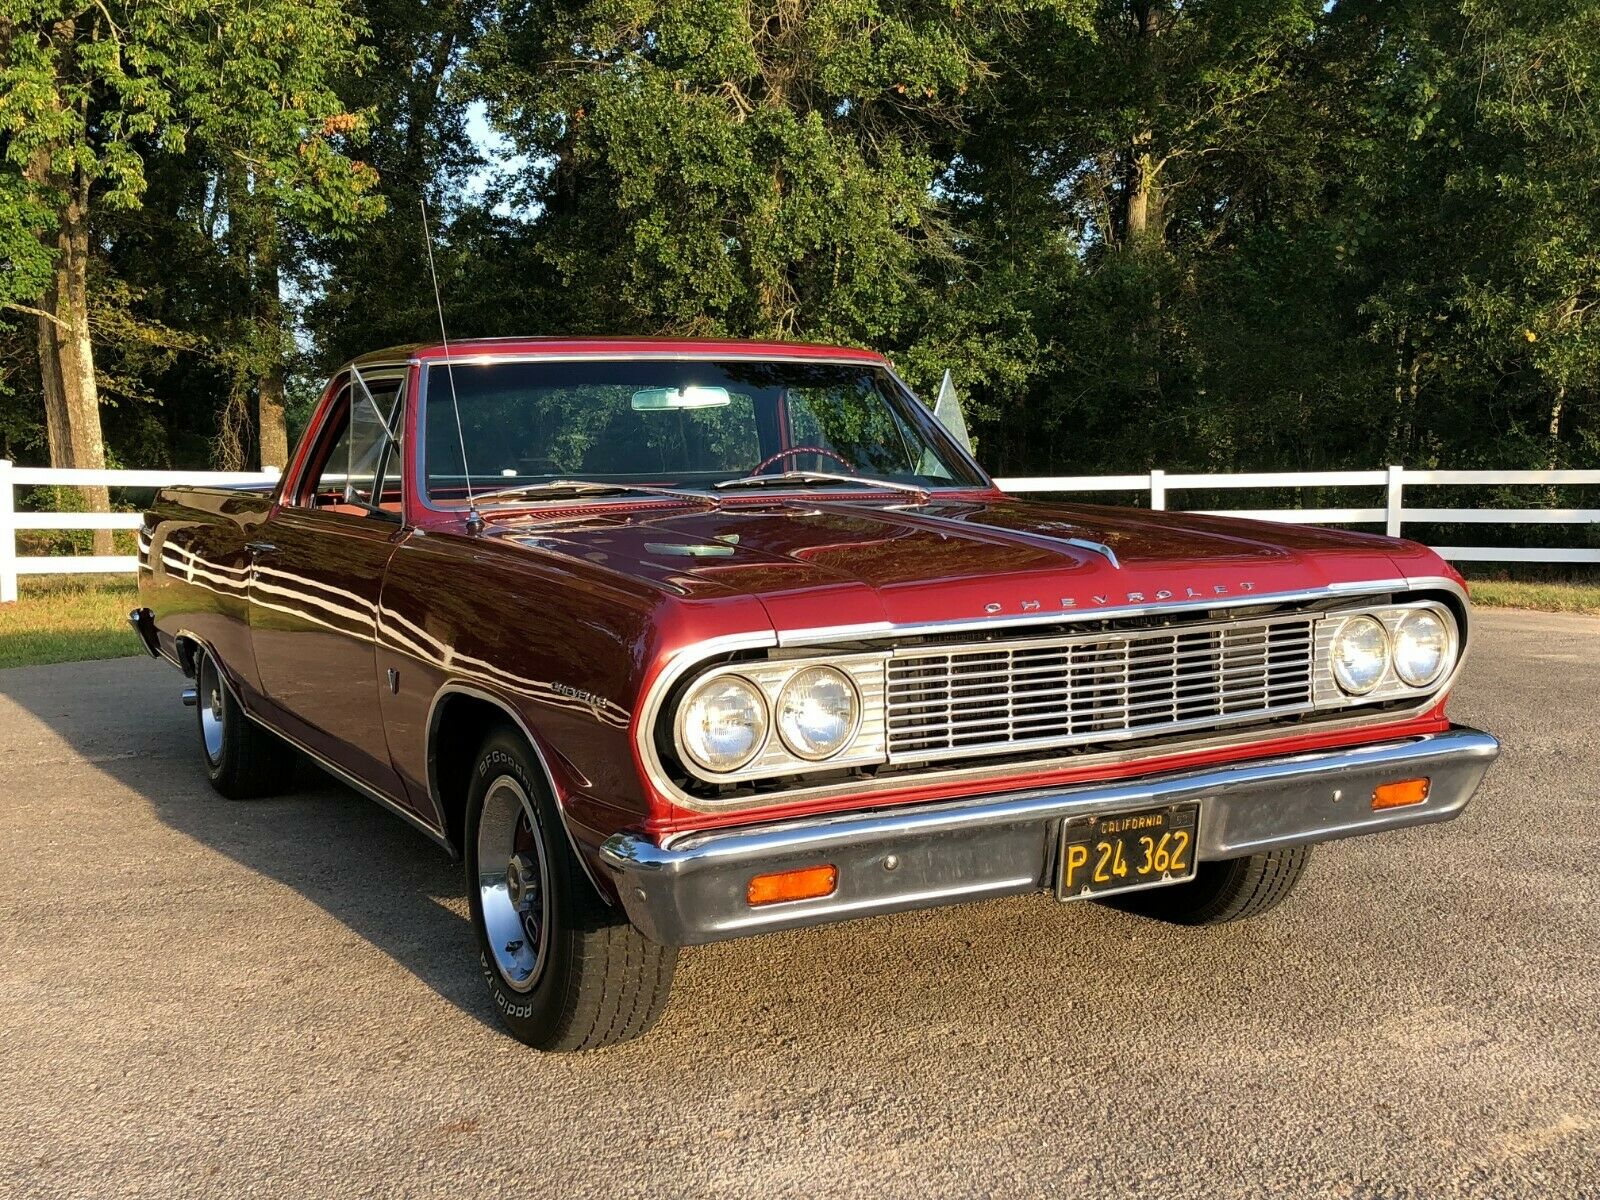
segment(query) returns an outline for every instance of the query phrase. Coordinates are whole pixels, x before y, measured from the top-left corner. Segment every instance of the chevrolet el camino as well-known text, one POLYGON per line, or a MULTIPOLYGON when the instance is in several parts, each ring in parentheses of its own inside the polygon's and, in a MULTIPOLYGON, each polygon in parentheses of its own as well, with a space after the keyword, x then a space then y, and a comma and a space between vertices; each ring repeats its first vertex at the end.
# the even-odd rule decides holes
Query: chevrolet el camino
POLYGON ((874 352, 747 342, 541 339, 410 346, 366 355, 336 373, 275 489, 172 487, 158 494, 141 528, 139 637, 192 678, 201 762, 218 792, 235 799, 283 788, 300 751, 462 860, 483 978, 509 1031, 541 1050, 584 1050, 642 1035, 663 1012, 680 946, 955 902, 1041 891, 1193 926, 1258 916, 1293 890, 1315 842, 1450 819, 1461 811, 1499 750, 1492 736, 1450 723, 1445 708, 1469 639, 1469 611, 1461 578, 1431 550, 1394 538, 1197 515, 1018 501, 1004 493, 874 352))

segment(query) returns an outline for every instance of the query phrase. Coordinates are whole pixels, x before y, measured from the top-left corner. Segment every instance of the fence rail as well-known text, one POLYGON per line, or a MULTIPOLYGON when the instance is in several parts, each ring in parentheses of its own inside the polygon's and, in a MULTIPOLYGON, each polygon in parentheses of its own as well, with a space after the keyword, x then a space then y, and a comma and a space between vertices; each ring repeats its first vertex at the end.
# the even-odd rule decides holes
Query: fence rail
POLYGON ((16 489, 37 486, 114 487, 152 489, 181 484, 205 485, 271 483, 278 478, 276 469, 254 472, 230 472, 162 470, 70 469, 19 467, 0 459, 0 603, 17 599, 18 577, 23 575, 68 573, 77 574, 132 573, 138 568, 135 555, 18 555, 16 533, 21 530, 133 530, 139 528, 142 519, 139 513, 58 512, 18 511, 16 489))
MULTIPOLYGON (((1409 486, 1591 486, 1600 487, 1600 470, 1486 471, 1412 470, 1392 465, 1385 470, 1353 471, 1240 473, 1223 475, 1149 473, 1099 476, 1041 476, 1000 478, 996 482, 1009 493, 1145 493, 1152 509, 1167 510, 1169 493, 1187 490, 1338 488, 1384 488, 1384 505, 1377 507, 1197 510, 1210 514, 1309 524, 1381 524, 1389 535, 1399 536, 1406 524, 1588 525, 1600 523, 1600 508, 1456 508, 1406 507, 1403 490, 1409 486)), ((0 602, 16 600, 18 576, 51 573, 118 573, 136 570, 136 556, 17 555, 16 533, 25 530, 132 530, 141 524, 138 513, 41 512, 16 510, 16 488, 36 486, 99 486, 148 489, 183 484, 207 485, 274 482, 277 471, 245 472, 62 469, 21 467, 0 459, 0 602)), ((1471 562, 1600 563, 1600 548, 1433 546, 1446 559, 1471 562)))

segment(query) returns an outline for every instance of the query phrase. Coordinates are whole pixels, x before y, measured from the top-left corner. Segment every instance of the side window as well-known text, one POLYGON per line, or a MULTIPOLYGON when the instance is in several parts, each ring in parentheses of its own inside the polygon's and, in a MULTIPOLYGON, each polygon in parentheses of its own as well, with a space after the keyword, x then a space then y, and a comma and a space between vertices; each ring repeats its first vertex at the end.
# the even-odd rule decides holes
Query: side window
POLYGON ((400 430, 403 406, 400 380, 359 380, 346 384, 334 402, 329 424, 339 428, 303 501, 309 507, 362 515, 399 515, 402 509, 400 443, 390 432, 400 430))

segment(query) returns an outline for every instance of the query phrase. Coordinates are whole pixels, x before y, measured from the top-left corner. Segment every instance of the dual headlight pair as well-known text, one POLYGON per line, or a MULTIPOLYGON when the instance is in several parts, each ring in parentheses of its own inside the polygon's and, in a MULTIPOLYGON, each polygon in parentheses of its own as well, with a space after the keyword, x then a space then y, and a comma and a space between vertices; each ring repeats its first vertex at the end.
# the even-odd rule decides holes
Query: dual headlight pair
POLYGON ((1391 629, 1374 615, 1358 615, 1345 620, 1331 642, 1330 665, 1334 679, 1343 691, 1354 696, 1368 695, 1382 683, 1391 667, 1400 681, 1413 688, 1425 688, 1439 678, 1453 657, 1451 633, 1441 616, 1424 608, 1400 616, 1391 629))
POLYGON ((760 756, 774 732, 789 755, 806 762, 821 762, 839 753, 853 741, 861 722, 861 702, 855 684, 846 673, 829 666, 809 666, 796 671, 779 687, 774 700, 753 682, 741 675, 721 675, 694 689, 685 697, 677 723, 679 749, 699 767, 717 773, 735 772, 760 756))

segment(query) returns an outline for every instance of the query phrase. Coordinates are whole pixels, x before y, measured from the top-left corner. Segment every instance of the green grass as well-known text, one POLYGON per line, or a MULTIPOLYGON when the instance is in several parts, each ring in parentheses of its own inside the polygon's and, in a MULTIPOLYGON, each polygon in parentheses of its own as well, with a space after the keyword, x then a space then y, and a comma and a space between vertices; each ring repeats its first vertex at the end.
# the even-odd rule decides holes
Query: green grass
POLYGON ((19 582, 19 598, 15 603, 0 604, 0 668, 129 656, 144 652, 126 619, 138 599, 133 579, 121 576, 60 576, 23 577, 19 582))
POLYGON ((1470 595, 1474 604, 1486 607, 1501 607, 1600 615, 1600 585, 1546 582, 1492 581, 1472 580, 1469 584, 1470 595))

